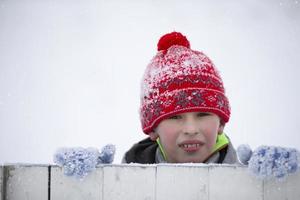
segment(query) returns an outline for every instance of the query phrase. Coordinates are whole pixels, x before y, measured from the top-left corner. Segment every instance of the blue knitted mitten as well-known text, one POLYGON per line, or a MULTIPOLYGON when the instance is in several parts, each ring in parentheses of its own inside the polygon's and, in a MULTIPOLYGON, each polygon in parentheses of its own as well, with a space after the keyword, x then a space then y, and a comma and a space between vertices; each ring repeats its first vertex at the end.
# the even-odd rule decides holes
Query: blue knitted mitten
POLYGON ((299 169, 300 163, 300 154, 298 150, 293 148, 289 148, 273 146, 261 146, 256 149, 252 152, 251 148, 247 145, 242 145, 237 148, 237 152, 239 159, 241 163, 248 166, 248 170, 254 175, 259 178, 264 179, 276 178, 280 179, 285 177, 290 174, 294 173, 299 169))
POLYGON ((70 148, 62 148, 58 149, 54 155, 54 162, 59 165, 63 167, 65 175, 69 176, 73 176, 79 179, 83 179, 87 175, 96 168, 97 165, 102 164, 108 164, 113 162, 115 151, 115 146, 110 144, 105 146, 104 146, 100 152, 95 148, 84 148, 80 147, 70 148))

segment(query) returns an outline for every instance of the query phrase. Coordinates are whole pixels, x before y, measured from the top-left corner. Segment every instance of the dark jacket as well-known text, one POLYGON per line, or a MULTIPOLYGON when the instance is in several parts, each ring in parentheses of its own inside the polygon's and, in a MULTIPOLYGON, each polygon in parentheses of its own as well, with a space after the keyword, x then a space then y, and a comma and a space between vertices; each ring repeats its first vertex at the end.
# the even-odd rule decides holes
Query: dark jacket
MULTIPOLYGON (((147 138, 137 143, 126 152, 123 158, 122 163, 134 163, 149 164, 160 163, 162 159, 159 159, 159 157, 162 157, 158 147, 158 144, 154 141, 153 141, 149 138, 147 138)), ((237 159, 236 152, 231 143, 229 143, 226 147, 217 152, 210 157, 205 163, 223 163, 232 164, 237 163, 237 159)))

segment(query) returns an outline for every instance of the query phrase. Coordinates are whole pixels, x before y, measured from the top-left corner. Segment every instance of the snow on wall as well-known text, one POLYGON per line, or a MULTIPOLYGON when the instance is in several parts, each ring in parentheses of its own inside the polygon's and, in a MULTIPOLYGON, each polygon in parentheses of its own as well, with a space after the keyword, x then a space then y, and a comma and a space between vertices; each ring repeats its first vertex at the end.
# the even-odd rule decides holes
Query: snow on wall
POLYGON ((163 200, 167 199, 178 200, 187 199, 191 200, 196 199, 211 200, 238 199, 277 200, 281 199, 298 200, 300 196, 300 172, 292 175, 283 180, 269 180, 265 181, 257 179, 249 174, 245 167, 225 165, 175 165, 162 164, 158 165, 104 165, 98 168, 82 180, 75 179, 74 177, 68 177, 63 174, 63 169, 57 166, 37 165, 10 165, 0 166, 0 200, 15 200, 19 199, 42 200, 70 200, 84 199, 95 200, 125 199, 136 200, 163 200))

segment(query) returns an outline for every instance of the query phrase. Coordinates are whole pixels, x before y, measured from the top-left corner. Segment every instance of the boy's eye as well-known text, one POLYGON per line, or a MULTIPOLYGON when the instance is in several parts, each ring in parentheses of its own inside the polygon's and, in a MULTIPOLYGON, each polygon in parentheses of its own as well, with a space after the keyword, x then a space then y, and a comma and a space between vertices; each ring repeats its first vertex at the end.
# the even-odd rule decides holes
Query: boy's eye
POLYGON ((202 117, 210 115, 209 113, 197 113, 198 118, 199 117, 202 117))
POLYGON ((178 115, 174 115, 174 116, 169 117, 169 119, 180 119, 182 117, 178 115))

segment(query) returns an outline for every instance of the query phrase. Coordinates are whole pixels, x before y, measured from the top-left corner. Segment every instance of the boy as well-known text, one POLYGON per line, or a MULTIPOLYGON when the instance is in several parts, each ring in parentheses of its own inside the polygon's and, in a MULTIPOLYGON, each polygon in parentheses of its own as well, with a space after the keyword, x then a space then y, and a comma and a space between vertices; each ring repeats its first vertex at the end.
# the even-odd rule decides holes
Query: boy
MULTIPOLYGON (((158 42, 158 52, 147 67, 142 83, 142 89, 140 114, 143 130, 149 137, 134 145, 123 157, 123 163, 161 163, 165 162, 172 163, 225 163, 232 164, 237 163, 236 153, 228 138, 223 132, 224 127, 230 117, 230 106, 224 90, 223 83, 211 60, 201 52, 191 50, 188 40, 181 33, 173 32, 163 36, 158 42)), ((249 146, 245 145, 238 148, 239 159, 243 164, 247 165, 250 172, 260 178, 282 178, 298 171, 300 164, 300 154, 297 149, 272 146, 260 146, 253 153, 249 146)), ((114 145, 106 145, 101 152, 93 148, 64 148, 55 155, 55 162, 64 167, 65 174, 81 178, 85 176, 99 165, 112 162, 115 151, 114 145)))
POLYGON ((134 145, 130 150, 126 152, 123 158, 123 163, 161 163, 165 162, 172 163, 185 163, 189 162, 200 163, 227 163, 231 164, 237 162, 236 153, 228 138, 223 132, 225 124, 229 121, 230 115, 230 106, 224 90, 223 83, 213 63, 206 55, 201 52, 190 49, 189 41, 180 33, 176 32, 172 32, 161 37, 158 43, 158 52, 147 67, 142 83, 142 89, 140 115, 143 132, 150 136, 134 145))

